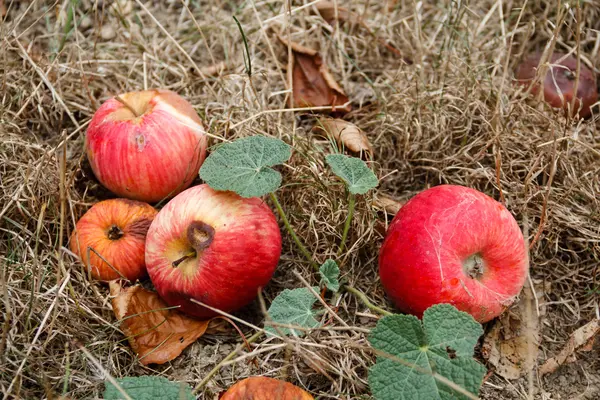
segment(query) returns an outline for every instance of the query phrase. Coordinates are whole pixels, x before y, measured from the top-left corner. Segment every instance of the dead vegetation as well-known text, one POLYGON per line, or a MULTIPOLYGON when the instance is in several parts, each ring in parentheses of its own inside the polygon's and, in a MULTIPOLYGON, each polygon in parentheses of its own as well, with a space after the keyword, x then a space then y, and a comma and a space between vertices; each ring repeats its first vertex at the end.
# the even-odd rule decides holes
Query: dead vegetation
MULTIPOLYGON (((512 71, 523 55, 549 45, 566 52, 580 50, 581 61, 599 73, 600 57, 600 8, 591 1, 581 1, 582 21, 576 21, 577 9, 550 0, 510 1, 412 2, 338 1, 357 15, 361 23, 324 20, 311 1, 291 1, 291 17, 282 2, 186 1, 4 1, 7 11, 0 29, 0 184, 0 280, 1 292, 0 390, 6 398, 96 398, 102 395, 104 376, 159 375, 196 385, 241 341, 233 330, 203 337, 169 365, 143 367, 134 357, 112 313, 108 287, 89 281, 81 265, 68 250, 67 240, 77 218, 96 201, 112 196, 94 180, 82 150, 86 124, 99 105, 114 94, 147 88, 170 88, 188 99, 207 123, 212 143, 255 134, 272 135, 295 145, 293 160, 283 168, 284 184, 279 195, 294 227, 319 262, 335 255, 348 209, 343 186, 332 178, 323 161, 332 143, 311 132, 319 110, 289 111, 288 50, 276 35, 316 50, 352 103, 352 111, 343 117, 364 131, 373 147, 372 165, 381 181, 377 192, 403 201, 432 184, 449 183, 474 187, 505 203, 521 224, 531 244, 531 277, 550 284, 550 290, 535 299, 535 306, 547 309, 540 326, 542 341, 538 364, 558 353, 574 330, 597 317, 600 282, 600 107, 593 107, 593 118, 582 121, 567 120, 512 85, 512 71), (231 15, 237 15, 248 41, 252 77, 244 66, 244 41, 231 15)), ((322 398, 368 399, 367 370, 374 359, 364 335, 377 319, 355 296, 345 292, 333 305, 347 326, 334 319, 303 339, 262 339, 218 371, 199 391, 202 398, 210 399, 239 379, 258 374, 286 379, 322 398)), ((373 195, 359 198, 341 273, 380 306, 390 309, 377 277, 377 253, 386 224, 385 216, 373 207, 373 195)), ((523 398, 529 391, 542 399, 566 389, 553 383, 561 368, 555 374, 525 382, 489 378, 483 389, 485 398, 523 398)), ((301 287, 294 270, 314 284, 316 278, 286 236, 279 270, 264 295, 267 303, 284 288, 301 287)), ((578 393, 599 391, 599 360, 593 357, 585 361, 585 372, 574 384, 578 393)), ((262 324, 259 302, 236 314, 251 323, 262 324)))

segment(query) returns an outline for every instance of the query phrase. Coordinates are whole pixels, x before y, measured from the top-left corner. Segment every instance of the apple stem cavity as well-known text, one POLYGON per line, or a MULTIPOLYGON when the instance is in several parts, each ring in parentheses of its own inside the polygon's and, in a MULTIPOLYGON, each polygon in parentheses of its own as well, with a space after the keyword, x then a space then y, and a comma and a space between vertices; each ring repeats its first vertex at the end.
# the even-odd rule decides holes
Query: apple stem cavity
POLYGON ((478 279, 483 275, 484 271, 485 263, 482 257, 478 252, 466 259, 463 263, 463 270, 467 276, 473 279, 478 279))
POLYGON ((108 230, 107 235, 110 240, 117 240, 124 236, 124 232, 116 225, 114 223, 108 230))
POLYGON ((115 99, 125 106, 135 117, 135 118, 139 118, 141 115, 129 104, 121 97, 117 95, 116 97, 115 95, 115 99))

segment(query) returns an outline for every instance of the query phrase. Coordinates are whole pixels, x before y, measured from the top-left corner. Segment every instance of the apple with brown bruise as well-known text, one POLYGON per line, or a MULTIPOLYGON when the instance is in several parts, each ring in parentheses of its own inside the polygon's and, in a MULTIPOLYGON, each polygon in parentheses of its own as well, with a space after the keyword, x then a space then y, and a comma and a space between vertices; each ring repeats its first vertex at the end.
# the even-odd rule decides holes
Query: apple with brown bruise
MULTIPOLYGON (((532 87, 531 93, 536 95, 542 87, 545 100, 551 107, 563 109, 567 113, 574 97, 576 97, 572 114, 578 113, 579 117, 584 118, 591 114, 591 106, 598 101, 598 91, 594 73, 581 62, 580 67, 580 74, 577 89, 575 88, 577 68, 577 59, 572 56, 565 57, 564 53, 554 53, 550 59, 546 74, 540 82, 532 87)), ((527 57, 517 70, 515 75, 518 83, 527 86, 531 84, 536 75, 541 53, 537 53, 527 57)))
POLYGON ((80 218, 70 239, 70 250, 79 256, 85 266, 89 268, 91 276, 98 280, 106 281, 123 278, 133 281, 146 276, 145 255, 146 234, 157 212, 153 207, 146 203, 127 199, 112 199, 97 203, 93 206, 80 218))
POLYGON ((277 265, 281 251, 281 237, 279 227, 271 209, 260 198, 244 198, 232 192, 217 191, 204 184, 187 189, 168 202, 158 214, 149 229, 146 247, 146 259, 149 275, 159 295, 171 306, 180 306, 181 311, 202 318, 213 317, 217 313, 194 302, 195 300, 225 312, 232 312, 248 304, 257 296, 258 290, 268 283, 277 265))

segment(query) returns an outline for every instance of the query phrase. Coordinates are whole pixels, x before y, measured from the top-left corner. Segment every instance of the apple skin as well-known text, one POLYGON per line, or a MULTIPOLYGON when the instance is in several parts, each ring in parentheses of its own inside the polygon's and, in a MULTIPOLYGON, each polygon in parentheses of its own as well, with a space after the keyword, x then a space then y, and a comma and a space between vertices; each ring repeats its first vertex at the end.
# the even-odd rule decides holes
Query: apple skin
MULTIPOLYGON (((580 67, 580 75, 577 90, 575 90, 575 85, 577 66, 577 59, 572 55, 559 62, 566 54, 555 52, 550 59, 550 63, 555 65, 548 67, 546 75, 541 81, 545 100, 552 108, 562 108, 566 114, 576 92, 576 98, 573 111, 579 110, 579 118, 587 118, 591 113, 591 105, 598 101, 598 91, 594 73, 581 62, 580 67)), ((515 74, 517 82, 525 86, 529 86, 536 76, 538 66, 542 53, 536 53, 527 57, 519 66, 515 74)), ((532 87, 531 94, 536 95, 540 89, 540 83, 532 87)))
POLYGON ((195 178, 206 156, 207 139, 203 124, 195 111, 187 101, 174 92, 166 90, 150 90, 122 94, 103 103, 92 118, 86 133, 86 151, 92 170, 99 181, 107 188, 118 196, 153 203, 175 195, 188 187, 195 178), (128 106, 120 102, 117 97, 121 98, 128 106))
POLYGON ((260 198, 243 198, 233 192, 217 191, 204 184, 187 189, 168 202, 153 221, 148 233, 145 257, 149 275, 159 295, 171 306, 180 306, 181 311, 200 318, 212 317, 219 314, 193 302, 191 298, 223 311, 232 312, 248 304, 257 296, 258 290, 269 282, 277 266, 281 252, 281 236, 279 226, 271 209, 260 198))
POLYGON ((467 187, 451 185, 440 185, 421 192, 408 201, 394 218, 387 233, 379 255, 379 272, 381 281, 387 293, 400 310, 416 315, 420 318, 425 310, 434 304, 448 303, 472 315, 480 323, 486 322, 496 317, 512 304, 522 288, 528 274, 529 264, 528 254, 522 233, 515 219, 503 205, 485 194, 467 187), (482 266, 482 273, 477 273, 476 265, 482 266))
POLYGON ((148 204, 128 199, 112 199, 99 202, 92 206, 78 221, 70 239, 70 248, 72 252, 79 256, 85 266, 89 266, 91 275, 95 280, 108 281, 124 277, 132 282, 146 276, 145 255, 145 248, 146 234, 152 222, 158 211, 148 204), (88 247, 94 248, 94 252, 90 250, 88 259, 88 247), (98 256, 95 252, 100 254, 102 258, 98 256))

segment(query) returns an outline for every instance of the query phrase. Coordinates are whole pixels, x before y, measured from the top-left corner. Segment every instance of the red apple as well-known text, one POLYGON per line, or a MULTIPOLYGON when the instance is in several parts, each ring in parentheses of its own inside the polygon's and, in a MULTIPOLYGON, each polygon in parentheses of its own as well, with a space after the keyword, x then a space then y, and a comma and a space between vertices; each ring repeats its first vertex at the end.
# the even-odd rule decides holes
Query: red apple
POLYGON ((142 202, 126 199, 113 199, 96 203, 79 219, 70 240, 70 250, 79 256, 85 266, 90 268, 90 275, 97 280, 106 281, 123 278, 133 281, 146 276, 145 255, 145 248, 146 234, 157 211, 150 205, 142 202))
POLYGON ((480 322, 486 322, 501 314, 514 300, 519 293, 527 277, 529 265, 528 254, 522 233, 515 219, 503 205, 479 191, 466 187, 450 185, 440 185, 421 192, 408 201, 400 210, 391 223, 379 255, 379 273, 384 288, 398 308, 421 317, 423 312, 432 305, 440 303, 450 303, 458 309, 469 313, 480 322))
POLYGON ((195 299, 212 307, 228 312, 236 310, 251 302, 257 295, 259 289, 267 284, 276 268, 281 252, 281 237, 279 227, 271 209, 260 198, 243 198, 233 192, 217 191, 204 184, 187 189, 168 202, 158 214, 149 229, 145 256, 149 275, 159 295, 171 306, 181 306, 181 311, 202 318, 213 317, 216 313, 191 301, 195 299))
MULTIPOLYGON (((565 53, 553 53, 550 59, 548 68, 545 76, 541 81, 545 101, 555 108, 562 108, 566 113, 576 92, 576 98, 574 106, 574 112, 579 111, 580 118, 585 118, 591 114, 590 106, 598 101, 598 95, 595 74, 581 62, 580 67, 580 75, 577 90, 575 90, 575 84, 577 68, 577 59, 572 56, 565 57, 565 53)), ((535 78, 541 54, 537 53, 526 58, 516 71, 516 80, 527 87, 535 78)), ((531 91, 533 95, 537 94, 540 88, 540 84, 536 84, 531 91)))
POLYGON ((119 196, 149 202, 155 202, 177 194, 188 187, 197 175, 200 167, 206 155, 207 140, 203 124, 195 111, 187 101, 174 92, 166 90, 151 90, 122 94, 103 103, 92 118, 86 134, 86 145, 88 158, 95 175, 104 186, 119 196))

